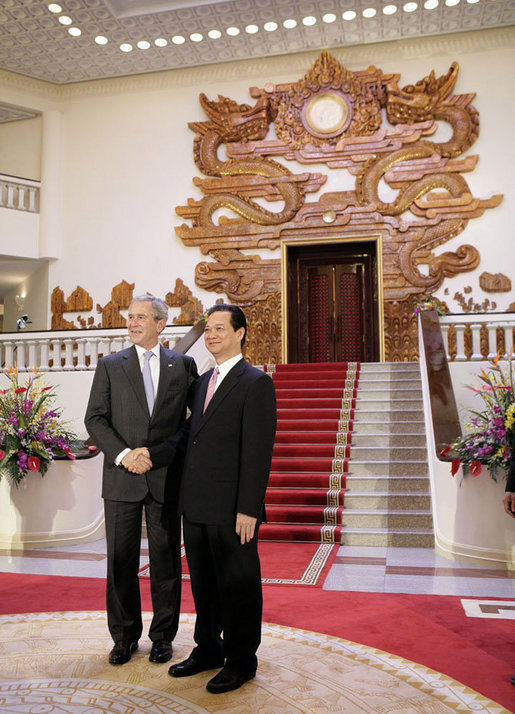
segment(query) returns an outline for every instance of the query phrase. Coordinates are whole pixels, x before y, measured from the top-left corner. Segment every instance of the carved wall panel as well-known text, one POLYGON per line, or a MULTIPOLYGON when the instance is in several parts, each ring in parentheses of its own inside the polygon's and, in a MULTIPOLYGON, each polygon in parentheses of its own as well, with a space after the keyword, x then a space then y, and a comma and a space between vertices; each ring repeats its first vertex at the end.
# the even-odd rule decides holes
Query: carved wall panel
POLYGON ((280 361, 281 328, 263 318, 278 307, 281 288, 280 260, 263 258, 262 249, 276 250, 284 239, 328 240, 382 235, 383 250, 383 295, 387 361, 417 358, 417 331, 411 317, 414 304, 437 289, 445 279, 476 268, 481 258, 477 249, 464 243, 455 250, 437 254, 433 251, 464 231, 469 221, 498 205, 503 197, 475 198, 462 174, 474 170, 478 156, 461 157, 478 138, 479 116, 472 104, 473 94, 452 95, 459 68, 454 62, 446 75, 436 78, 433 72, 413 85, 398 87, 399 74, 386 74, 374 67, 354 72, 346 69, 325 50, 306 74, 295 82, 249 89, 255 105, 241 104, 220 95, 215 102, 200 94, 200 102, 209 120, 188 124, 195 133, 193 147, 195 162, 203 176, 192 179, 204 196, 175 209, 187 222, 175 229, 185 245, 198 248, 207 259, 197 266, 195 280, 204 289, 226 295, 228 300, 244 307, 249 317, 249 353, 280 361), (343 171, 354 177, 354 190, 319 193, 328 177, 321 172, 297 171, 299 165, 325 165, 329 171, 343 171), (453 130, 451 138, 444 142, 431 141, 439 122, 447 122, 453 130), (395 200, 384 201, 380 188, 383 182, 396 191, 395 200), (271 330, 263 347, 265 324, 271 330))
POLYGON ((511 279, 502 273, 493 274, 485 272, 480 275, 479 279, 480 287, 486 292, 509 292, 511 289, 511 279))
POLYGON ((180 325, 193 325, 202 315, 204 310, 201 301, 194 297, 191 290, 187 287, 181 279, 177 277, 174 291, 166 294, 165 299, 166 304, 170 307, 181 307, 180 315, 173 318, 173 324, 180 325))

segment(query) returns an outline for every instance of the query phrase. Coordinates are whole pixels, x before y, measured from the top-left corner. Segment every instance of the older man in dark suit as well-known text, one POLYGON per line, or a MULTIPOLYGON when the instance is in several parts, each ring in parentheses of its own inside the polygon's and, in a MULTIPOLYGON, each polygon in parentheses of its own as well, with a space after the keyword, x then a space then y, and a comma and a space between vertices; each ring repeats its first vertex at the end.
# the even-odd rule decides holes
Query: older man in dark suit
POLYGON ((178 627, 181 581, 180 550, 180 521, 177 511, 178 478, 165 467, 139 474, 131 473, 137 455, 136 446, 159 443, 179 431, 186 419, 186 411, 191 402, 198 375, 194 359, 159 346, 158 338, 166 324, 168 309, 164 302, 152 296, 144 295, 134 299, 129 309, 128 330, 133 346, 100 359, 95 373, 85 419, 86 429, 104 454, 102 495, 104 499, 107 548, 107 588, 106 593, 108 626, 115 645, 109 655, 110 664, 122 664, 130 659, 142 633, 141 603, 138 577, 142 519, 144 507, 148 539, 153 617, 149 632, 152 645, 149 660, 153 662, 167 662, 172 656, 172 642, 178 627))
MULTIPOLYGON (((205 331, 206 346, 216 360, 216 368, 200 377, 195 393, 180 496, 186 550, 197 616, 194 637, 197 646, 185 661, 171 666, 169 672, 174 677, 190 676, 206 670, 223 667, 207 684, 208 692, 219 693, 235 690, 255 675, 257 666, 256 652, 261 639, 262 593, 257 541, 258 528, 264 514, 263 503, 269 475, 276 424, 276 402, 273 382, 267 374, 247 364, 241 353, 246 333, 246 321, 243 311, 237 306, 218 304, 209 310, 205 331)), ((174 455, 174 439, 147 449, 154 468, 167 463, 174 455)))

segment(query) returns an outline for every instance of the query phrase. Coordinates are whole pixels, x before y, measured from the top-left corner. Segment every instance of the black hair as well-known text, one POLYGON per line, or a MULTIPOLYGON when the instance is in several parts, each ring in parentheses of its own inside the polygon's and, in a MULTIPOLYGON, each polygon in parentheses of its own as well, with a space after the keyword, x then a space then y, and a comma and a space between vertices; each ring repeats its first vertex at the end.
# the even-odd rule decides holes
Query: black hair
POLYGON ((221 303, 217 303, 206 311, 208 318, 212 313, 219 312, 226 312, 230 313, 230 324, 235 332, 242 327, 244 328, 244 334, 241 341, 241 347, 243 347, 246 338, 247 324, 244 312, 240 307, 234 305, 221 303))

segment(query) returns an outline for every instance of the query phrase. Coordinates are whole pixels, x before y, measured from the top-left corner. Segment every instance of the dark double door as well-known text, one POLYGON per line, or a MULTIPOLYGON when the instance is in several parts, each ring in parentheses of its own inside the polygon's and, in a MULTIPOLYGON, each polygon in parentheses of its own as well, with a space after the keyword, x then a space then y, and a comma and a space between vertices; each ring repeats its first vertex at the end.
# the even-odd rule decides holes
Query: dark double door
POLYGON ((300 362, 379 361, 379 333, 378 328, 376 243, 368 242, 344 243, 321 245, 293 246, 288 249, 288 362, 300 362))

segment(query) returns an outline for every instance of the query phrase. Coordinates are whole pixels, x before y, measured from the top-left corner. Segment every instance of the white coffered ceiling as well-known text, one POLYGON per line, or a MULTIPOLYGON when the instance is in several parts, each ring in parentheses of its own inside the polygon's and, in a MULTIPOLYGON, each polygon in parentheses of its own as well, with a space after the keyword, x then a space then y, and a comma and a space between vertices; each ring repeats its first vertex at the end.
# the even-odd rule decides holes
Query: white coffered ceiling
POLYGON ((55 13, 49 10, 50 0, 0 0, 0 68, 54 83, 60 84, 260 57, 327 48, 505 26, 515 24, 515 0, 281 0, 226 0, 220 3, 209 0, 59 0, 55 13))

